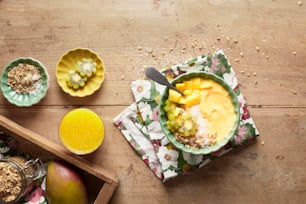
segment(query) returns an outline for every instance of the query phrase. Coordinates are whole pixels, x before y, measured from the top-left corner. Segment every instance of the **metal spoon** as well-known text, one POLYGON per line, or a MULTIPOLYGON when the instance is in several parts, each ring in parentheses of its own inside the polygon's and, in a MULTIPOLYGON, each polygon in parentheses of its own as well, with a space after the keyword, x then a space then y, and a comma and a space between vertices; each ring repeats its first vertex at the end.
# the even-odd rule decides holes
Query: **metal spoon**
POLYGON ((164 85, 176 91, 182 95, 183 96, 185 96, 184 93, 183 93, 179 90, 166 79, 166 77, 161 74, 158 70, 153 67, 148 67, 145 71, 145 75, 150 79, 151 79, 156 82, 162 85, 164 85))

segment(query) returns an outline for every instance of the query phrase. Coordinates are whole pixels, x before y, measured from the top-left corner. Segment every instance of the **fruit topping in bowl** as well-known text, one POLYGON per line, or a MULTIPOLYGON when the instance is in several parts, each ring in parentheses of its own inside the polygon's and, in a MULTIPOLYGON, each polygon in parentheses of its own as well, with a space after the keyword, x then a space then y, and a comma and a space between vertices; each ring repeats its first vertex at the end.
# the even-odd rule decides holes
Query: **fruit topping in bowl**
POLYGON ((81 73, 79 73, 75 70, 71 70, 68 75, 67 86, 74 89, 78 89, 84 87, 87 80, 87 77, 84 77, 79 74, 81 73))
POLYGON ((214 146, 220 141, 221 141, 231 133, 237 119, 237 116, 233 102, 229 93, 223 86, 211 79, 206 79, 199 77, 194 77, 175 84, 176 88, 183 92, 185 96, 180 95, 178 92, 170 89, 168 91, 168 98, 165 103, 164 109, 167 115, 168 120, 166 124, 168 129, 172 132, 176 139, 188 148, 198 149, 207 146, 214 146))
POLYGON ((96 66, 97 66, 96 62, 95 62, 90 58, 83 58, 82 60, 77 62, 76 64, 76 68, 69 71, 68 76, 67 82, 67 86, 76 90, 84 87, 85 86, 87 81, 95 74, 97 70, 96 66))
POLYGON ((95 74, 97 70, 96 67, 97 66, 96 62, 95 62, 90 58, 83 58, 81 62, 80 60, 77 64, 78 66, 77 65, 77 70, 80 74, 81 76, 86 77, 90 77, 94 74, 95 74))

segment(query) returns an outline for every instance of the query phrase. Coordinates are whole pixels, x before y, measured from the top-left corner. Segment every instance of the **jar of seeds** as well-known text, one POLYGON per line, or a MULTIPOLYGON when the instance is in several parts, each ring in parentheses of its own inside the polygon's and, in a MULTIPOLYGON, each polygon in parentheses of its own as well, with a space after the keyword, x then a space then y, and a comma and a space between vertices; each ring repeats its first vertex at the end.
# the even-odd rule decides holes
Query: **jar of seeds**
POLYGON ((27 159, 23 157, 16 156, 4 158, 0 160, 0 204, 11 204, 15 203, 23 197, 27 193, 31 190, 35 181, 45 175, 46 171, 42 162, 40 159, 27 159))

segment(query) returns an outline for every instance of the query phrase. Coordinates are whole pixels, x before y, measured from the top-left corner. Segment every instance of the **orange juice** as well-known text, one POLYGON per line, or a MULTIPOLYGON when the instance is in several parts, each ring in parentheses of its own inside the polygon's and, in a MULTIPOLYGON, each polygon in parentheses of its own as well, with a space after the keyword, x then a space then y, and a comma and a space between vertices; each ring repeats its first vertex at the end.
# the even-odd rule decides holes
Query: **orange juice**
POLYGON ((84 108, 78 108, 67 113, 63 118, 60 124, 59 131, 60 140, 65 147, 72 152, 79 155, 87 154, 92 152, 96 150, 102 143, 104 139, 104 125, 102 120, 96 113, 91 110, 84 108))

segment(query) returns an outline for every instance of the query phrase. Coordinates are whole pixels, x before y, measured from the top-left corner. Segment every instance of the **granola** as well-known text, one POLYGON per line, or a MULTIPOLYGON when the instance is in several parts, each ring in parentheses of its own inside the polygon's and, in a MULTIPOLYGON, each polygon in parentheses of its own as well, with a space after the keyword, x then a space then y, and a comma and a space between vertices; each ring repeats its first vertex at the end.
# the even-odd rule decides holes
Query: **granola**
POLYGON ((7 84, 8 85, 17 93, 30 93, 34 91, 39 85, 40 79, 41 81, 41 76, 39 68, 33 65, 24 63, 19 63, 19 64, 8 71, 8 75, 7 84))
POLYGON ((19 170, 15 167, 9 163, 5 162, 0 162, 0 200, 5 202, 9 202, 14 201, 18 197, 21 192, 23 183, 21 174, 19 170))
POLYGON ((184 137, 176 133, 175 134, 175 138, 186 146, 186 147, 194 149, 198 149, 203 147, 206 146, 214 146, 217 142, 217 135, 216 133, 214 134, 201 135, 197 135, 190 137, 184 137))

